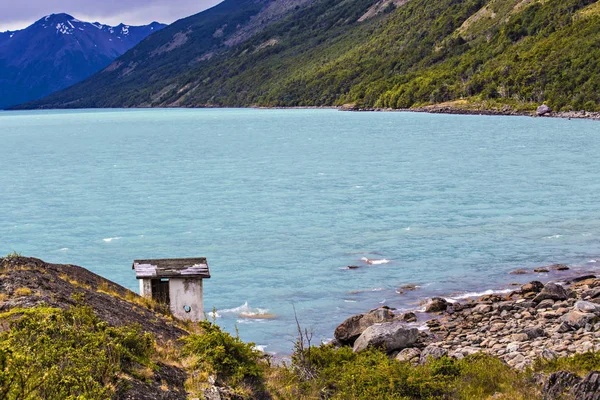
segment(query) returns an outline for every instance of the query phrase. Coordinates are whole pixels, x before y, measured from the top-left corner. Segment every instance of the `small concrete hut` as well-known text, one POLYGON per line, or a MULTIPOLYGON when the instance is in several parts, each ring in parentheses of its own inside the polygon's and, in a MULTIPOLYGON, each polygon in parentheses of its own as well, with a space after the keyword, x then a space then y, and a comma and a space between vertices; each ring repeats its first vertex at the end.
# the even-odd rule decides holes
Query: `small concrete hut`
POLYGON ((132 268, 136 273, 136 277, 140 283, 140 295, 169 305, 171 311, 175 317, 186 320, 199 321, 204 319, 203 300, 203 279, 211 278, 206 258, 179 258, 177 259, 160 259, 134 260, 132 268))

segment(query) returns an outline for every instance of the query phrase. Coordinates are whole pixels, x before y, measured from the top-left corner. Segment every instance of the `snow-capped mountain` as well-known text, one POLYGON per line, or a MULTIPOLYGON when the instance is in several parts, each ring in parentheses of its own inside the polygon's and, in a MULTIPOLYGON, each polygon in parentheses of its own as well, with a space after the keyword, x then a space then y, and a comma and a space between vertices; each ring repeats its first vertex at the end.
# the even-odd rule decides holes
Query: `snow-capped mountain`
POLYGON ((67 14, 52 14, 39 20, 32 25, 20 31, 0 32, 0 108, 37 99, 81 81, 108 66, 111 62, 151 34, 167 26, 156 22, 143 26, 131 26, 122 24, 113 27, 95 22, 87 22, 81 21, 67 14))

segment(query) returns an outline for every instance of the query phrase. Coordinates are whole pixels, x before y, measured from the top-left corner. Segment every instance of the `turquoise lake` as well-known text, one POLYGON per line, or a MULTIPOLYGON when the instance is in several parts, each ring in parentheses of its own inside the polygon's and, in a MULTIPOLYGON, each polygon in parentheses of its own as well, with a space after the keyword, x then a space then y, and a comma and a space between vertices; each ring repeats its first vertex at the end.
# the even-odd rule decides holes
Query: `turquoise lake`
POLYGON ((270 352, 289 354, 295 335, 293 304, 303 327, 315 329, 315 341, 331 339, 334 328, 348 316, 382 305, 412 310, 432 294, 459 297, 466 293, 508 289, 510 283, 549 278, 537 275, 508 275, 511 270, 561 262, 582 270, 597 270, 600 263, 600 124, 596 121, 514 117, 435 115, 416 113, 356 113, 327 110, 184 109, 180 110, 135 110, 0 112, 0 255, 15 251, 51 262, 78 264, 134 290, 139 288, 130 264, 136 258, 207 257, 213 278, 204 283, 205 311, 217 308, 218 323, 270 352), (277 314, 276 320, 241 318, 240 312, 277 314), (419 284, 419 290, 401 295, 395 291, 403 284, 419 284), (377 261, 366 265, 362 257, 377 261), (360 269, 344 269, 356 264, 360 269))

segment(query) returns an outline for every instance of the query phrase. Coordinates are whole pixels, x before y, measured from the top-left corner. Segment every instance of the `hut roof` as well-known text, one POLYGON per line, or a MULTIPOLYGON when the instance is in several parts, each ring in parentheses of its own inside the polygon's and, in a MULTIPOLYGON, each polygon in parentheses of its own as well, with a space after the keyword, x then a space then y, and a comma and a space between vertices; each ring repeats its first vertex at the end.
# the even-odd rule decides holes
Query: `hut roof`
POLYGON ((161 278, 196 278, 201 279, 210 278, 210 273, 206 258, 179 258, 177 259, 160 259, 134 260, 132 268, 136 271, 136 279, 161 278))

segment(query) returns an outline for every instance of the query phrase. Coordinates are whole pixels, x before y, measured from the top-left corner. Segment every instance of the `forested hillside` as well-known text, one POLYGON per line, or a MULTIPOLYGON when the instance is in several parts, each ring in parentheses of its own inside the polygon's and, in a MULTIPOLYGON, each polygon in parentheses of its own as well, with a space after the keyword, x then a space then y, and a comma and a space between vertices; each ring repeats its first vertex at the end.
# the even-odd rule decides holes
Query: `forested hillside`
POLYGON ((30 107, 243 106, 323 106, 353 103, 360 107, 407 108, 460 100, 467 104, 494 104, 521 110, 531 109, 544 101, 555 110, 600 110, 600 3, 592 0, 389 0, 306 0, 270 1, 226 0, 217 7, 176 23, 150 38, 123 56, 103 72, 78 85, 26 106, 30 107))

